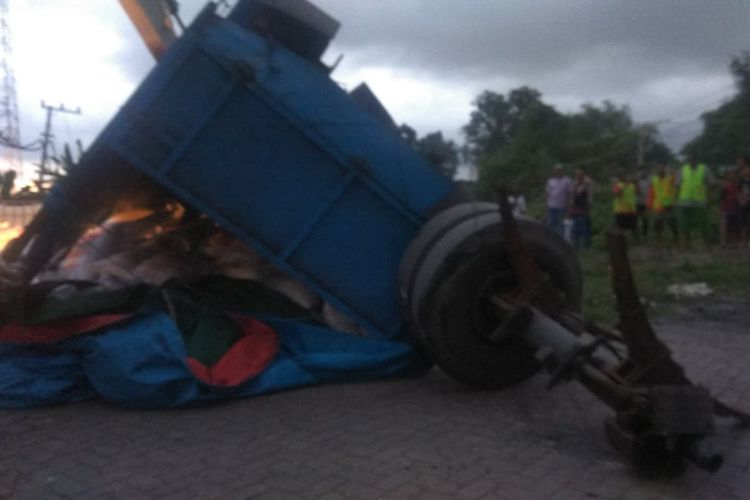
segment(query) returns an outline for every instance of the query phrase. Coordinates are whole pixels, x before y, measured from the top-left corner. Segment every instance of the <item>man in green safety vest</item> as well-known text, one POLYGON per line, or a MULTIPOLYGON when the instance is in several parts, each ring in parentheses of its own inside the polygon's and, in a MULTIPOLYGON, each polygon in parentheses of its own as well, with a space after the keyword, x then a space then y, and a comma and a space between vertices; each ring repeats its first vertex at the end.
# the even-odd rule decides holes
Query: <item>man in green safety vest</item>
POLYGON ((678 180, 678 195, 677 199, 679 224, 684 243, 689 246, 693 232, 699 232, 703 237, 708 242, 708 218, 707 214, 708 196, 708 185, 712 183, 712 174, 705 164, 699 163, 692 157, 688 157, 687 161, 679 173, 678 180))
POLYGON ((654 222, 654 229, 657 241, 662 243, 662 235, 665 225, 670 231, 676 243, 678 236, 677 220, 674 211, 674 207, 677 195, 676 176, 670 172, 666 164, 660 163, 657 168, 656 174, 652 177, 647 197, 647 205, 652 214, 654 222))

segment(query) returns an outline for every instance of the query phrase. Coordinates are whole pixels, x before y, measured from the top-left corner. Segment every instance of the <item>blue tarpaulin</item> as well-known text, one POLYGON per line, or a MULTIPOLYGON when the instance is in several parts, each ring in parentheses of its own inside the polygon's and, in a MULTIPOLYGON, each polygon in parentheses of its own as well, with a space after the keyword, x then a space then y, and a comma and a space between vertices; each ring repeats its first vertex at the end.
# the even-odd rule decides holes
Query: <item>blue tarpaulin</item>
POLYGON ((360 338, 316 325, 270 317, 261 318, 279 334, 280 349, 272 363, 256 377, 236 387, 215 387, 199 381, 187 365, 187 354, 183 336, 170 316, 160 311, 138 316, 130 320, 94 333, 51 344, 0 343, 0 408, 23 408, 80 401, 100 397, 124 407, 135 408, 173 408, 204 404, 222 399, 243 398, 313 384, 372 379, 407 374, 425 368, 426 362, 408 342, 376 338, 360 338))

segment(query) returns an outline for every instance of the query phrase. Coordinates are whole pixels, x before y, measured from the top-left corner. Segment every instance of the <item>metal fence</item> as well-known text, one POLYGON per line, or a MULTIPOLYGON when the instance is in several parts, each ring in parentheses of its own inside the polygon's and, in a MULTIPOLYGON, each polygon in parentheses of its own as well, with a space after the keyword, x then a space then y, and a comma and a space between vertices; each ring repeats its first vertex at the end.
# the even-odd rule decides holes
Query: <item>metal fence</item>
POLYGON ((0 202, 0 226, 9 227, 15 227, 19 226, 24 227, 29 223, 41 207, 41 203, 37 201, 32 202, 0 202))

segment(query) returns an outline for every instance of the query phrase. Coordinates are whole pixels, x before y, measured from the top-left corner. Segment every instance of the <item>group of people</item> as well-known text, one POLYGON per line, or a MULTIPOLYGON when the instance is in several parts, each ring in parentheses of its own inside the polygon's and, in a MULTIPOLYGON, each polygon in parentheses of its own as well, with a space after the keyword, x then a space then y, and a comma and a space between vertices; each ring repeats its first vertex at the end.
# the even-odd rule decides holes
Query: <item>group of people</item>
POLYGON ((558 164, 554 166, 554 175, 548 179, 546 187, 547 213, 546 224, 562 236, 566 236, 565 220, 569 217, 572 222, 570 237, 572 244, 577 248, 587 248, 591 246, 591 226, 590 211, 593 201, 593 182, 590 177, 586 175, 582 169, 576 169, 573 180, 566 176, 562 165, 558 164))
MULTIPOLYGON (((720 238, 723 245, 750 242, 750 165, 745 157, 737 159, 737 165, 725 173, 723 181, 718 184, 710 168, 690 157, 679 169, 674 170, 665 164, 660 164, 650 173, 644 169, 638 170, 635 176, 622 171, 612 183, 614 226, 631 234, 635 243, 647 237, 652 229, 657 242, 662 242, 665 232, 670 231, 672 240, 689 246, 694 236, 699 235, 708 243, 711 239, 709 211, 713 191, 718 193, 720 213, 720 238)), ((567 235, 576 248, 588 248, 591 244, 591 221, 590 214, 593 201, 593 181, 581 170, 576 170, 573 180, 566 176, 562 165, 557 165, 553 176, 548 179, 546 187, 547 213, 547 224, 561 235, 566 235, 565 218, 572 220, 572 227, 567 235)))

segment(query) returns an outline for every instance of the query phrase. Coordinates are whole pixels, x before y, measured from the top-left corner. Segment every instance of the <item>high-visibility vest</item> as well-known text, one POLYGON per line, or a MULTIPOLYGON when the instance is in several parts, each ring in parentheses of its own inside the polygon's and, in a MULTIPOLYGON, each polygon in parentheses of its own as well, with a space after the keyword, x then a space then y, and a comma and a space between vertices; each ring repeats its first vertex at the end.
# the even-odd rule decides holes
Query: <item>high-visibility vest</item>
POLYGON ((628 182, 624 183, 622 182, 618 182, 613 185, 613 190, 615 194, 614 203, 614 212, 617 214, 636 214, 636 195, 635 184, 628 182))
POLYGON ((682 166, 681 181, 679 193, 679 202, 688 202, 705 203, 707 199, 705 178, 706 174, 706 165, 700 164, 694 169, 687 165, 682 166))
POLYGON ((653 203, 651 208, 656 212, 661 212, 665 209, 674 205, 676 193, 674 175, 665 175, 664 177, 654 176, 652 179, 651 188, 653 191, 653 203))

